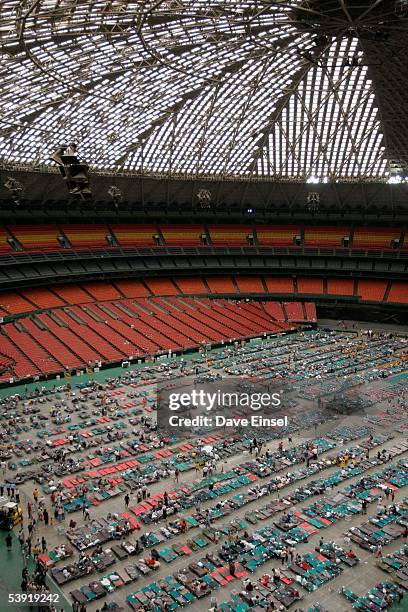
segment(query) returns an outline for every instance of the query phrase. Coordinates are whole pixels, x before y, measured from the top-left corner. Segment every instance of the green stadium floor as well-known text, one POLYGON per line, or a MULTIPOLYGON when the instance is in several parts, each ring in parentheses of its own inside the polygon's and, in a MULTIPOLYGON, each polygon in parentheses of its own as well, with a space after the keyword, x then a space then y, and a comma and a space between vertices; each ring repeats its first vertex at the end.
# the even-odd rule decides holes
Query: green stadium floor
MULTIPOLYGON (((13 538, 13 542, 11 551, 7 550, 5 539, 8 531, 0 531, 0 611, 27 612, 28 609, 36 612, 40 608, 34 605, 30 606, 23 606, 16 604, 8 603, 8 596, 12 593, 21 593, 21 586, 22 572, 24 565, 24 559, 21 551, 20 544, 14 531, 10 532, 13 538)), ((55 584, 47 579, 47 583, 51 588, 52 592, 60 594, 60 598, 56 607, 58 611, 70 612, 72 608, 59 589, 56 588, 55 584)), ((28 566, 30 573, 34 570, 35 564, 31 558, 28 566)))

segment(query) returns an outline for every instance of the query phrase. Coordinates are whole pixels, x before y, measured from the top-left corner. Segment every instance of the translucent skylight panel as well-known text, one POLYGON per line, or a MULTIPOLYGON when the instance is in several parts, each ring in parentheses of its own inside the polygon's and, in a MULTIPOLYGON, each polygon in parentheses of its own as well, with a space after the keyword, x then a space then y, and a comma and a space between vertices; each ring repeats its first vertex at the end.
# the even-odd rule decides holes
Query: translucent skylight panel
POLYGON ((3 159, 48 162, 49 149, 67 138, 77 141, 82 155, 94 168, 141 170, 141 143, 143 139, 143 171, 208 173, 257 174, 286 177, 303 177, 309 174, 384 173, 386 164, 372 83, 367 77, 366 65, 347 69, 344 59, 363 55, 355 38, 335 41, 317 63, 309 62, 302 53, 314 50, 313 36, 291 24, 289 7, 298 1, 290 0, 283 6, 276 3, 259 12, 259 6, 250 0, 233 3, 213 0, 184 0, 182 10, 170 2, 138 1, 42 0, 24 22, 25 49, 20 44, 16 30, 17 0, 0 1, 0 32, 7 34, 2 53, 0 117, 14 124, 7 133, 0 122, 0 153, 3 159), (244 8, 252 16, 249 29, 243 23, 244 8))

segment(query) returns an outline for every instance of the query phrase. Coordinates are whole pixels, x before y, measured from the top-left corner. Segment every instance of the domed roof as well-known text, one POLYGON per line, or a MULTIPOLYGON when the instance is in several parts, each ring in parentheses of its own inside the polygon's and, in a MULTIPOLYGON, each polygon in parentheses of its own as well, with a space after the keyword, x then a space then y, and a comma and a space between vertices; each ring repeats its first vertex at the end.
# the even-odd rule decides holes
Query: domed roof
POLYGON ((171 0, 167 1, 87 0, 0 0, 1 83, 0 90, 0 157, 3 163, 49 164, 49 156, 62 142, 77 142, 80 155, 97 171, 163 174, 167 176, 227 176, 300 180, 374 180, 408 175, 408 59, 408 0, 171 0))

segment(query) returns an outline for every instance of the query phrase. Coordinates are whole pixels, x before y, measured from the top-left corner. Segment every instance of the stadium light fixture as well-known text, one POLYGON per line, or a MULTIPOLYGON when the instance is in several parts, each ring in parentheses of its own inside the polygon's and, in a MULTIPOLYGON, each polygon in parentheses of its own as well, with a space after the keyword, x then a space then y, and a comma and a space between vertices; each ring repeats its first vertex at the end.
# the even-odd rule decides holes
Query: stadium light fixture
POLYGON ((20 205, 22 201, 24 194, 25 189, 23 185, 18 180, 13 177, 9 176, 5 181, 4 186, 10 193, 13 201, 16 205, 20 205))
POLYGON ((70 194, 83 200, 92 200, 92 195, 89 183, 89 166, 85 163, 79 161, 77 154, 77 146, 74 142, 68 145, 60 145, 56 151, 51 155, 49 159, 57 164, 61 175, 65 183, 70 194))
POLYGON ((113 185, 111 185, 108 190, 107 192, 111 197, 116 208, 117 208, 120 203, 123 202, 123 196, 122 192, 117 186, 113 185))

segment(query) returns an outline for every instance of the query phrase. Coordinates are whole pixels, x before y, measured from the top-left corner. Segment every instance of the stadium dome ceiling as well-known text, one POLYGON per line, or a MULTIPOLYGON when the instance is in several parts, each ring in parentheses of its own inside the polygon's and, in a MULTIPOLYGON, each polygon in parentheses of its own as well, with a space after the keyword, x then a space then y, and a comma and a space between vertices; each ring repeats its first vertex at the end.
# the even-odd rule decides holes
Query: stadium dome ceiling
POLYGON ((408 174, 408 0, 171 0, 167 1, 89 0, 0 0, 1 83, 0 90, 0 157, 3 163, 47 164, 49 155, 63 142, 77 142, 79 153, 95 170, 170 175, 270 178, 297 180, 396 180, 408 174))

